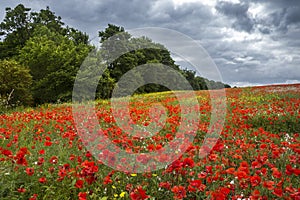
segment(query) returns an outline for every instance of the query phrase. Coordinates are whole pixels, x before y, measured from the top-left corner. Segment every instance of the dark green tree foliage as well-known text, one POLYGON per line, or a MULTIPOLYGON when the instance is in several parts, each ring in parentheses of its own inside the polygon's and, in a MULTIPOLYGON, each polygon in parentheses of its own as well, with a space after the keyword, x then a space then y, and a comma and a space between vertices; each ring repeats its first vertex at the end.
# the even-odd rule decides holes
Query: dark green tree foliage
POLYGON ((84 60, 81 66, 80 70, 77 75, 75 85, 74 84, 73 100, 78 101, 90 100, 94 100, 95 98, 99 98, 106 99, 110 97, 115 86, 115 81, 110 75, 110 71, 108 70, 106 65, 101 58, 101 52, 94 48, 84 60))
POLYGON ((49 7, 48 7, 44 10, 45 9, 39 10, 41 11, 37 13, 35 12, 31 13, 31 20, 30 20, 33 27, 40 26, 38 25, 43 25, 47 27, 50 30, 54 32, 56 32, 62 35, 66 35, 66 29, 62 26, 65 24, 61 21, 61 17, 60 16, 56 16, 54 12, 50 11, 49 7))
POLYGON ((0 35, 5 37, 4 42, 1 42, 0 48, 0 59, 10 57, 17 54, 18 50, 22 47, 30 36, 30 31, 32 27, 31 27, 29 22, 30 20, 29 12, 30 10, 29 8, 25 8, 22 4, 19 5, 14 8, 16 9, 6 8, 6 15, 3 21, 0 25, 0 35))
MULTIPOLYGON (((178 65, 176 65, 169 52, 163 45, 155 43, 150 39, 145 37, 134 38, 121 27, 109 24, 105 30, 99 32, 100 42, 102 47, 100 51, 95 51, 94 57, 87 58, 88 54, 95 48, 89 44, 89 39, 88 35, 71 27, 67 26, 61 21, 61 17, 57 16, 48 7, 37 12, 31 12, 31 9, 20 4, 13 8, 6 8, 6 14, 4 20, 0 24, 0 35, 3 41, 0 41, 0 57, 1 65, 5 66, 0 73, 1 78, 1 98, 9 95, 13 97, 13 101, 25 104, 30 104, 33 96, 34 103, 38 104, 62 101, 70 101, 72 97, 73 87, 76 76, 80 67, 83 63, 88 64, 82 70, 82 76, 77 79, 82 85, 79 89, 78 95, 86 99, 97 98, 110 98, 115 87, 123 89, 121 95, 130 95, 133 91, 130 90, 137 85, 142 85, 134 93, 144 93, 164 91, 169 89, 159 84, 145 84, 150 75, 158 80, 167 78, 162 70, 154 73, 150 70, 158 64, 166 65, 181 73, 190 83, 194 90, 224 87, 224 84, 212 81, 196 76, 194 71, 180 69, 178 65), (136 70, 131 79, 122 85, 117 85, 122 76, 136 67, 142 65, 147 66, 148 74, 142 74, 136 70), (7 79, 11 76, 5 77, 6 72, 16 79, 7 79), (91 96, 91 91, 96 94, 91 96), (18 61, 6 61, 14 59, 18 61), (92 91, 95 87, 97 91, 92 91)), ((171 78, 169 81, 174 85, 178 83, 171 78)), ((231 87, 226 84, 225 87, 231 87)))
POLYGON ((0 24, 1 34, 1 35, 5 35, 5 41, 9 41, 8 42, 17 44, 17 43, 21 44, 25 44, 26 40, 28 39, 30 35, 29 33, 31 28, 30 23, 30 18, 29 11, 32 9, 28 8, 25 8, 24 5, 20 4, 19 5, 14 8, 16 9, 6 8, 6 15, 3 22, 0 24))
POLYGON ((32 101, 31 90, 30 92, 30 87, 32 83, 32 78, 29 72, 29 69, 21 65, 17 62, 13 60, 3 60, 1 61, 0 62, 0 104, 3 106, 15 106, 24 104, 26 105, 30 105, 32 101))
MULTIPOLYGON (((139 65, 154 63, 160 63, 170 67, 178 71, 187 79, 194 90, 213 89, 217 89, 224 88, 224 84, 218 82, 210 81, 204 78, 197 76, 196 75, 195 71, 185 69, 185 70, 180 69, 179 67, 172 58, 169 51, 165 47, 160 44, 154 43, 151 39, 144 37, 134 38, 121 27, 110 24, 109 23, 108 26, 104 31, 99 32, 100 42, 102 45, 102 49, 103 59, 107 62, 111 77, 117 82, 125 73, 139 65)), ((169 90, 165 87, 157 84, 148 84, 139 88, 135 93, 145 93, 169 90)), ((146 77, 140 77, 137 73, 132 80, 132 84, 137 81, 144 82, 140 80, 146 77)), ((149 71, 149 76, 154 76, 150 69, 149 71)), ((175 83, 177 80, 169 80, 175 83)), ((159 75, 163 77, 162 74, 159 75)), ((151 68, 151 65, 148 66, 151 68)))
POLYGON ((1 36, 5 38, 0 44, 0 59, 10 58, 14 58, 19 61, 22 65, 28 66, 33 80, 32 89, 35 104, 50 102, 65 101, 71 100, 73 85, 78 70, 82 62, 92 48, 88 43, 88 35, 71 27, 65 26, 60 17, 55 15, 48 7, 37 12, 31 12, 31 9, 20 4, 14 8, 6 8, 6 15, 3 21, 0 25, 1 36))
MULTIPOLYGON (((129 33, 125 32, 124 28, 109 24, 107 28, 103 31, 99 33, 100 41, 102 45, 102 56, 108 65, 111 77, 117 82, 125 73, 138 66, 151 63, 160 63, 171 67, 176 70, 179 70, 179 66, 175 64, 174 60, 171 58, 170 53, 165 47, 160 44, 154 43, 151 39, 144 37, 137 38, 133 38, 129 33)), ((135 93, 155 92, 168 90, 165 87, 157 84, 147 84, 149 85, 141 86, 135 93)), ((143 77, 139 74, 135 74, 131 81, 126 83, 129 89, 133 87, 130 85, 136 85, 138 82, 142 84, 145 77, 143 77)), ((125 89, 126 85, 123 85, 124 89, 124 94, 129 94, 125 89)), ((149 75, 151 74, 151 70, 149 70, 149 75)), ((151 68, 151 64, 147 66, 151 68)))
POLYGON ((69 38, 51 30, 45 26, 36 27, 36 28, 30 39, 26 43, 24 47, 20 50, 19 61, 24 65, 29 66, 31 74, 33 78, 33 95, 36 103, 56 102, 57 100, 66 101, 71 99, 73 86, 78 69, 90 50, 90 47, 82 43, 76 45, 75 41, 69 39, 69 38))
POLYGON ((88 44, 88 37, 86 34, 79 31, 73 28, 68 27, 64 27, 64 23, 61 21, 61 17, 56 16, 54 12, 50 11, 49 6, 45 9, 40 10, 40 12, 29 12, 32 10, 30 8, 26 8, 23 4, 18 4, 14 9, 6 8, 6 13, 5 17, 3 21, 0 25, 0 36, 4 36, 4 40, 0 44, 0 59, 8 58, 13 56, 18 55, 20 49, 24 46, 26 42, 32 35, 37 27, 46 26, 50 30, 57 33, 67 37, 72 40, 77 44, 81 43, 88 44))

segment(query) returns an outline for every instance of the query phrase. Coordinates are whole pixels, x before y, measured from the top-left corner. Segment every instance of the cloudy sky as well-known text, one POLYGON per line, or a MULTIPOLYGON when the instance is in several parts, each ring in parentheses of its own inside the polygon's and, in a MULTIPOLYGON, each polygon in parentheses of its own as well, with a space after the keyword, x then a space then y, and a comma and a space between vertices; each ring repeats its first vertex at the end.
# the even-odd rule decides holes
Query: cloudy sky
POLYGON ((158 27, 167 28, 181 32, 199 42, 209 54, 218 67, 224 82, 234 86, 260 85, 280 83, 300 83, 300 0, 174 0, 85 0, 23 0, 19 1, 9 0, 0 0, 0 20, 5 16, 5 7, 15 7, 19 2, 37 11, 48 6, 67 24, 89 34, 91 39, 97 36, 97 32, 104 29, 110 23, 125 27, 125 29, 148 27, 158 27))

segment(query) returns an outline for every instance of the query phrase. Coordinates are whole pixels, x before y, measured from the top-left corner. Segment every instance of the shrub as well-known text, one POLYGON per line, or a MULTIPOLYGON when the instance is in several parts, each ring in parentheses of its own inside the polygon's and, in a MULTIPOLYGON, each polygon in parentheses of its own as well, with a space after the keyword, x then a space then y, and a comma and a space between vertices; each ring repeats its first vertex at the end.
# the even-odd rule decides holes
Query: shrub
POLYGON ((21 65, 17 62, 13 60, 2 60, 0 63, 0 107, 5 108, 13 107, 21 105, 30 105, 32 101, 32 97, 30 89, 32 82, 32 78, 27 68, 21 65))

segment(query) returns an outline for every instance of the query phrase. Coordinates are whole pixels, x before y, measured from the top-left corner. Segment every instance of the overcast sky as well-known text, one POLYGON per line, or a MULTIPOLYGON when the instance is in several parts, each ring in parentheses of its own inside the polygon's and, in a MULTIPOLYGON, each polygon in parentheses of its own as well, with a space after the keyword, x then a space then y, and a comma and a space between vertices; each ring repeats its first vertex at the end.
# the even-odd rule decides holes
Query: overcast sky
POLYGON ((212 58, 218 67, 224 82, 234 86, 261 85, 279 83, 300 83, 300 0, 221 0, 104 0, 31 0, 23 0, 19 1, 9 0, 0 0, 0 16, 1 22, 5 14, 5 7, 14 7, 20 3, 37 11, 48 7, 58 15, 62 17, 63 22, 84 32, 88 33, 91 39, 97 36, 99 30, 103 30, 110 23, 122 26, 126 29, 149 27, 160 27, 172 29, 183 33, 199 42, 212 58))

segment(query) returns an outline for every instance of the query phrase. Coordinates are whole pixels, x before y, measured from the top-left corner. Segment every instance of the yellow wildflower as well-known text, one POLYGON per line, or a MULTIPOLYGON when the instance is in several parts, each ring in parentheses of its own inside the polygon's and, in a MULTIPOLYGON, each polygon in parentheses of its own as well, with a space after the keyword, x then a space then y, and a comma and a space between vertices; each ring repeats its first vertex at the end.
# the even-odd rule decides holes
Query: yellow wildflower
POLYGON ((122 192, 120 195, 121 198, 125 197, 126 192, 122 192))

